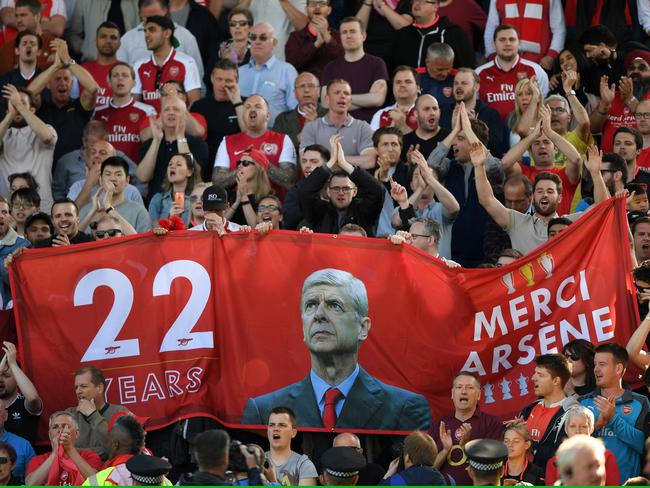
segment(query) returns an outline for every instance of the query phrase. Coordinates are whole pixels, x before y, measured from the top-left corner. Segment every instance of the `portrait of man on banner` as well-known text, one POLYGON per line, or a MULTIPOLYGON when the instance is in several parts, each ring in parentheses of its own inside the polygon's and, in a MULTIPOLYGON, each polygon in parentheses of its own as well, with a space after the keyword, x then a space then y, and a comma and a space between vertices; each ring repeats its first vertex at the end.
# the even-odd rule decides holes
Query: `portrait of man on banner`
POLYGON ((272 392, 248 400, 240 423, 251 425, 266 424, 270 410, 278 406, 287 406, 294 410, 299 427, 334 429, 407 430, 427 429, 431 423, 431 414, 428 402, 422 395, 386 384, 368 374, 358 363, 358 352, 362 342, 368 338, 371 327, 367 292, 364 283, 349 272, 335 269, 323 269, 314 272, 306 278, 302 288, 301 307, 303 338, 311 356, 311 370, 303 380, 272 392))

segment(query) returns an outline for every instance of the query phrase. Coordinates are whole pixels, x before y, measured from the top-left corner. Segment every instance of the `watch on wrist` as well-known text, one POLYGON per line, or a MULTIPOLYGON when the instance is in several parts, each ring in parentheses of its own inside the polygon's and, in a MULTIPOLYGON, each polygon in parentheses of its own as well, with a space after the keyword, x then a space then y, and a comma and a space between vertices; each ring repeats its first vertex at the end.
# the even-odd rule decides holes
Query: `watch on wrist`
POLYGON ((114 210, 113 206, 110 206, 105 210, 106 214, 110 214, 111 211, 114 210))
POLYGON ((576 93, 574 89, 571 89, 569 92, 570 95, 576 96, 576 93))
POLYGON ((177 143, 187 143, 187 138, 183 137, 185 138, 181 138, 177 139, 177 143))
POLYGON ((73 59, 69 59, 71 60, 64 66, 67 68, 68 68, 72 65, 75 65, 76 63, 77 62, 73 59))

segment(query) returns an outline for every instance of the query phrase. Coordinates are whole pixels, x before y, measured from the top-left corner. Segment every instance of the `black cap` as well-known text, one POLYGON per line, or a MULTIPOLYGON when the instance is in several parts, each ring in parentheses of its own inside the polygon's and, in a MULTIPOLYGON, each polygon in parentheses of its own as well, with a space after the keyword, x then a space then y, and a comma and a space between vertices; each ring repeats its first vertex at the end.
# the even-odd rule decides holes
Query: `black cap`
POLYGON ((321 459, 321 463, 325 471, 330 475, 337 478, 351 478, 359 474, 359 470, 365 467, 367 463, 363 455, 354 448, 350 447, 340 446, 330 448, 324 452, 321 459))
POLYGON ((212 185, 204 190, 202 197, 203 207, 204 210, 225 210, 228 206, 228 196, 226 190, 220 186, 212 185))
POLYGON ((477 439, 467 443, 465 447, 465 453, 468 459, 469 464, 475 471, 484 472, 489 472, 498 470, 503 466, 508 457, 508 448, 503 442, 491 439, 477 439))
POLYGON ((153 456, 138 454, 129 459, 126 463, 126 467, 129 471, 133 479, 142 485, 153 486, 162 485, 165 475, 170 472, 172 468, 171 464, 163 459, 153 456))
POLYGON ((647 216, 647 213, 640 211, 628 211, 627 214, 628 224, 631 225, 639 218, 647 216))
POLYGON ((24 227, 26 229, 36 220, 42 220, 47 224, 50 229, 50 233, 54 233, 54 227, 50 216, 43 212, 37 212, 27 217, 24 227))
POLYGON ((168 29, 172 31, 171 41, 172 47, 178 48, 180 44, 173 34, 174 34, 175 26, 173 20, 165 16, 155 15, 153 16, 147 17, 145 23, 154 23, 158 25, 164 29, 168 29))

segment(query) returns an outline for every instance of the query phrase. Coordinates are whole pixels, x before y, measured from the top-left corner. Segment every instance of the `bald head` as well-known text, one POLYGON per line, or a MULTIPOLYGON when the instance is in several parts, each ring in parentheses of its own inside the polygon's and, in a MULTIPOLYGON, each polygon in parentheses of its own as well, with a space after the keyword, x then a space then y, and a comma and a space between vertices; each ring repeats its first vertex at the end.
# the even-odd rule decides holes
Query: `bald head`
POLYGON ((635 116, 637 124, 637 128, 641 134, 645 136, 650 134, 650 100, 645 99, 639 102, 635 111, 635 116))
POLYGON ((333 443, 333 447, 350 447, 360 449, 361 447, 360 439, 355 434, 351 433, 341 433, 334 438, 333 443))
POLYGON ((320 90, 320 84, 318 78, 310 72, 302 72, 296 79, 294 85, 294 92, 300 107, 310 106, 311 108, 316 109, 319 100, 320 90))

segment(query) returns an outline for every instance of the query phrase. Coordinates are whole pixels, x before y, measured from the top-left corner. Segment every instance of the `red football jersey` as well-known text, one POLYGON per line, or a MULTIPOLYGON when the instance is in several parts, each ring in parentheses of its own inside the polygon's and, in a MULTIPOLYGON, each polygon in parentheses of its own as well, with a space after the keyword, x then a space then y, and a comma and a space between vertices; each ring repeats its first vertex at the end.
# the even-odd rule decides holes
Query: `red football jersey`
POLYGON ((186 92, 201 88, 199 72, 194 59, 187 55, 174 49, 173 48, 162 66, 158 66, 153 57, 137 62, 134 67, 136 74, 136 84, 132 93, 141 94, 143 102, 153 106, 157 112, 160 112, 160 98, 159 87, 166 82, 172 80, 181 82, 186 92))
MULTIPOLYGON (((109 73, 114 64, 104 65, 99 64, 97 61, 89 61, 82 65, 85 69, 89 71, 99 86, 99 89, 95 106, 98 108, 108 104, 112 94, 109 82, 109 73)), ((83 91, 83 87, 81 85, 79 90, 83 91)))
MULTIPOLYGON (((65 19, 67 19, 67 13, 65 4, 65 0, 41 0, 41 17, 48 19, 57 16, 61 16, 65 19)), ((16 29, 4 26, 2 43, 13 40, 15 39, 18 33, 16 29)), ((0 9, 7 7, 15 8, 15 0, 0 0, 0 9)))
POLYGON ((476 69, 476 73, 480 76, 480 99, 485 103, 499 112, 502 120, 505 120, 509 113, 513 111, 515 107, 515 88, 520 79, 529 78, 536 75, 538 80, 542 79, 543 75, 538 72, 542 69, 537 64, 519 57, 518 62, 508 71, 504 71, 500 68, 496 59, 485 64, 476 69))
POLYGON ((126 105, 119 107, 115 106, 110 100, 108 104, 97 109, 94 115, 94 119, 105 121, 109 131, 108 141, 114 146, 116 150, 120 150, 126 154, 136 165, 139 161, 138 158, 141 142, 139 134, 144 122, 151 116, 155 116, 156 112, 151 106, 131 99, 126 105))

